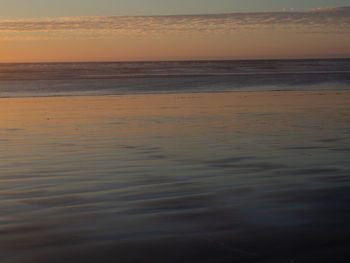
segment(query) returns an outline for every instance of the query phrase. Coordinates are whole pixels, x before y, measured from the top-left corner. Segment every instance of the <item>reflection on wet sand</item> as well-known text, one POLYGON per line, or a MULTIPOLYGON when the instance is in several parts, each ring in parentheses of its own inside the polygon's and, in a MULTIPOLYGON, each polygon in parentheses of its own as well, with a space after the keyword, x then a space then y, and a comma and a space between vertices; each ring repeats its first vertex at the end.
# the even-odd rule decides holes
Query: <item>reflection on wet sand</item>
POLYGON ((131 96, 1 99, 0 122, 0 262, 12 262, 225 262, 340 262, 349 258, 350 180, 349 150, 350 130, 350 92, 323 91, 319 92, 260 92, 209 94, 140 95, 131 96))

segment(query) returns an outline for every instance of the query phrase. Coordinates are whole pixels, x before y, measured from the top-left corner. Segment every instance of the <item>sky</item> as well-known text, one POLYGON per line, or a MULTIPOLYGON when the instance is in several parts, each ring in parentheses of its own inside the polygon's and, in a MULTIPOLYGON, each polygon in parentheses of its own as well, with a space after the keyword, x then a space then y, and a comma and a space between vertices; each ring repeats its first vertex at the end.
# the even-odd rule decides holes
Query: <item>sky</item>
POLYGON ((350 0, 254 0, 175 0, 177 1, 169 0, 0 0, 1 7, 0 18, 19 18, 76 16, 100 16, 123 15, 148 15, 191 14, 224 13, 249 12, 274 11, 280 11, 284 9, 292 9, 300 11, 312 8, 350 6, 350 0))
POLYGON ((304 58, 325 57, 350 57, 350 0, 296 0, 292 1, 278 0, 246 0, 242 1, 226 0, 181 0, 175 1, 159 0, 32 0, 0 0, 0 62, 80 61, 168 60, 218 59, 304 58))

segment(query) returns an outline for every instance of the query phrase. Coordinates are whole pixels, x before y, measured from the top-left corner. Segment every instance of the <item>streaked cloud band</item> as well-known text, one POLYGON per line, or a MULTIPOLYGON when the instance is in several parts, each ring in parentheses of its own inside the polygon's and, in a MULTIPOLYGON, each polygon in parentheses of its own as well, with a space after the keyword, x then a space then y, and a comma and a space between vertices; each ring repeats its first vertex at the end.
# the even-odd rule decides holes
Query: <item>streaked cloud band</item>
POLYGON ((248 31, 271 30, 291 31, 301 33, 350 33, 350 7, 343 7, 341 8, 315 9, 304 12, 270 12, 248 13, 215 14, 201 15, 182 15, 160 16, 121 16, 87 17, 49 18, 14 20, 0 20, 0 39, 25 36, 37 36, 44 37, 46 33, 48 38, 57 35, 69 37, 77 33, 82 37, 95 37, 119 35, 132 36, 141 36, 144 34, 153 34, 157 35, 162 34, 193 33, 233 33, 237 31, 248 31))

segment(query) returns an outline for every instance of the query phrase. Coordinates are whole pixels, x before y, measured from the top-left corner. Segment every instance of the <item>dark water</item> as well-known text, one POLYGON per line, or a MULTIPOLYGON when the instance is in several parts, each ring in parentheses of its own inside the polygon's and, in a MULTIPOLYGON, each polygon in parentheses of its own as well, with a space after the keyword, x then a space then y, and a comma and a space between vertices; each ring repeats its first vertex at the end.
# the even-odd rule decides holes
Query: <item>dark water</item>
POLYGON ((243 91, 308 90, 343 89, 348 89, 350 82, 350 59, 327 59, 315 60, 269 60, 247 61, 196 61, 174 62, 131 62, 109 63, 49 63, 27 64, 0 64, 0 97, 27 97, 50 96, 132 94, 183 93, 243 91))
POLYGON ((350 91, 333 91, 185 94, 42 98, 1 98, 0 115, 0 262, 187 262, 347 262, 350 258, 350 161, 350 91))

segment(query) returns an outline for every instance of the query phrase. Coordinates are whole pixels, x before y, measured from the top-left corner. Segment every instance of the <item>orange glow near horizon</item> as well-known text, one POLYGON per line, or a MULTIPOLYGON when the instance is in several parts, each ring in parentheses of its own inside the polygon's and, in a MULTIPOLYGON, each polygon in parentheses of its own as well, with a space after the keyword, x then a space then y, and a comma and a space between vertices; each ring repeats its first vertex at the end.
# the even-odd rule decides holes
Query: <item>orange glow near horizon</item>
POLYGON ((241 34, 227 36, 223 35, 209 36, 195 36, 179 38, 169 37, 160 37, 156 38, 148 37, 141 39, 124 38, 83 40, 48 40, 4 41, 0 50, 0 62, 11 62, 80 61, 115 61, 150 60, 205 59, 243 59, 266 58, 296 58, 319 57, 345 57, 350 56, 348 47, 349 37, 341 35, 336 38, 330 38, 326 35, 304 36, 301 40, 290 34, 269 34, 259 33, 253 35, 241 34), (269 41, 272 37, 276 41, 269 41))

